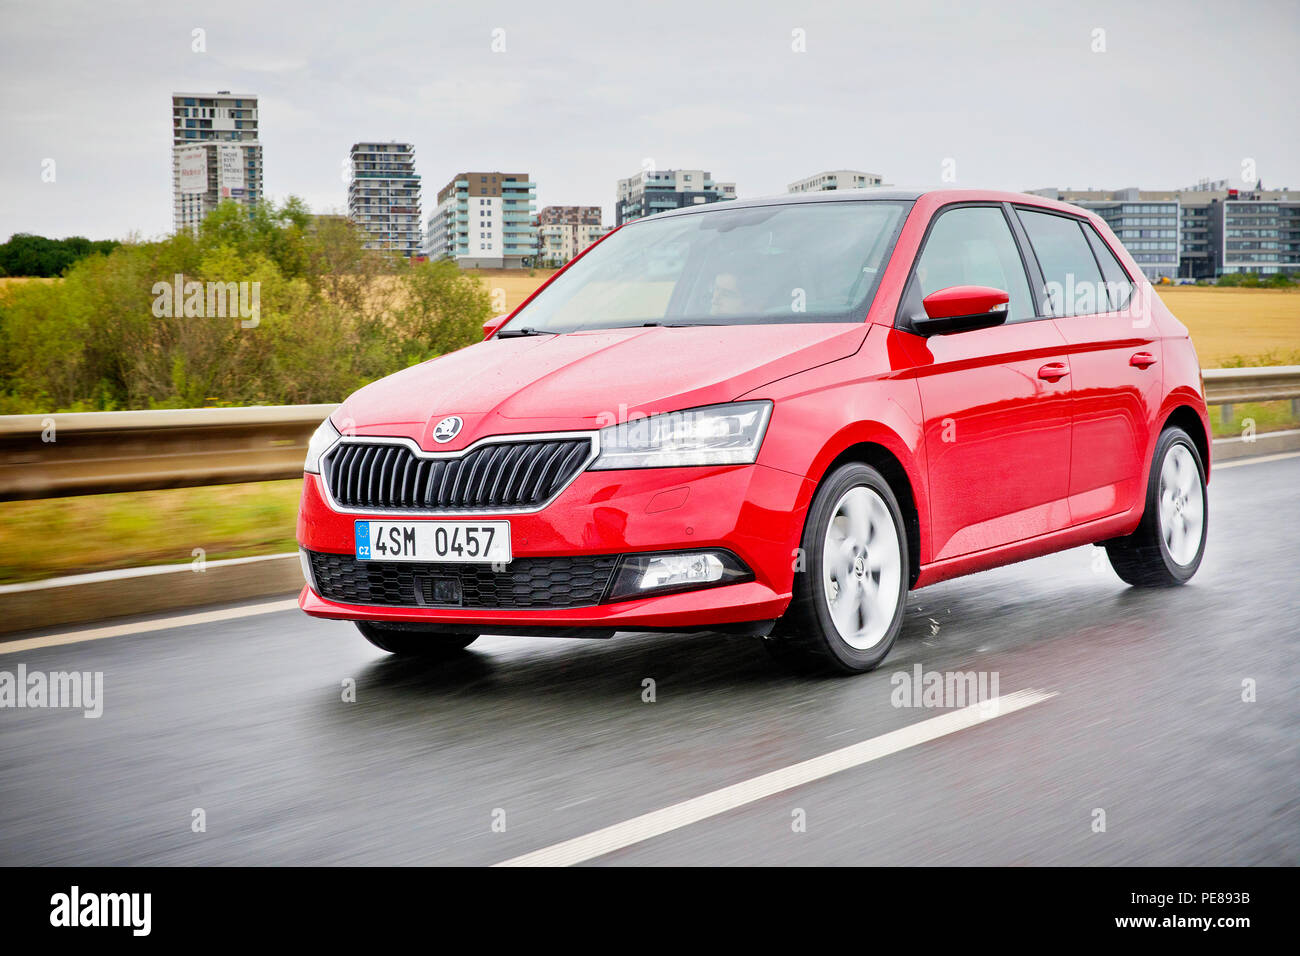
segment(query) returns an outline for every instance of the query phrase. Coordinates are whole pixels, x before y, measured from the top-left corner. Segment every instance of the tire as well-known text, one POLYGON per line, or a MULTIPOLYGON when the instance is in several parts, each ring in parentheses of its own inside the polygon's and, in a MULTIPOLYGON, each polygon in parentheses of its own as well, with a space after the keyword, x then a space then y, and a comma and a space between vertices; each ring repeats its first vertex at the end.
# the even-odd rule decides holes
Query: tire
POLYGON ((1208 503, 1203 463, 1193 441, 1181 428, 1170 426, 1162 432, 1156 446, 1149 476, 1142 521, 1133 533, 1104 543, 1111 565, 1122 580, 1136 587, 1169 587, 1183 584, 1195 574, 1203 557, 1208 531, 1208 503))
POLYGON ((846 463, 825 478, 812 499, 802 541, 803 568, 795 573, 792 604, 780 623, 781 650, 800 652, 841 673, 862 673, 874 669, 888 655, 902 627, 911 566, 905 527, 895 494, 878 470, 861 463, 846 463))
POLYGON ((397 627, 371 622, 354 622, 362 635, 374 646, 389 653, 405 657, 429 659, 444 659, 452 657, 475 641, 479 635, 462 635, 431 632, 409 627, 397 627))

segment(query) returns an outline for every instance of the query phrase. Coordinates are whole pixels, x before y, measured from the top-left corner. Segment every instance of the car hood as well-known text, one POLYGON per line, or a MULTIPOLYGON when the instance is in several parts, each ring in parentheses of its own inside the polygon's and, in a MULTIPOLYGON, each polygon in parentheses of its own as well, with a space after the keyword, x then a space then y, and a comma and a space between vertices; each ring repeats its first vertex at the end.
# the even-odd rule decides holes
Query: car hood
POLYGON ((859 322, 761 325, 638 328, 490 339, 393 374, 359 390, 333 415, 338 426, 362 435, 397 435, 412 438, 425 448, 451 452, 485 435, 597 428, 634 415, 651 414, 728 401, 773 381, 856 353, 866 336, 870 325, 859 322), (452 415, 464 423, 454 440, 436 444, 431 437, 434 425, 452 415))

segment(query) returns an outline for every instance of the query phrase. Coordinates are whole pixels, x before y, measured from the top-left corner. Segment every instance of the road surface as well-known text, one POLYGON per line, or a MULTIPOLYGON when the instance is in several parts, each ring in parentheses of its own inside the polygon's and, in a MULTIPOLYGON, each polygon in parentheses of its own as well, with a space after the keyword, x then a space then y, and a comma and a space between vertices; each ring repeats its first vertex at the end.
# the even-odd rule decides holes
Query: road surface
POLYGON ((615 864, 1292 864, 1300 862, 1300 546, 1295 531, 1300 495, 1300 456, 1219 469, 1212 479, 1209 546, 1200 574, 1184 588, 1154 591, 1127 589, 1089 547, 939 585, 912 594, 903 636, 879 671, 849 678, 790 672, 752 639, 712 635, 621 635, 607 642, 484 637, 450 665, 401 663, 370 647, 349 624, 315 620, 264 601, 187 622, 189 615, 131 622, 91 641, 39 634, 0 644, 0 672, 103 672, 103 716, 88 720, 76 709, 0 709, 0 864, 493 864, 510 861, 615 864), (895 706, 891 697, 918 664, 928 672, 997 674, 1000 711, 895 706))

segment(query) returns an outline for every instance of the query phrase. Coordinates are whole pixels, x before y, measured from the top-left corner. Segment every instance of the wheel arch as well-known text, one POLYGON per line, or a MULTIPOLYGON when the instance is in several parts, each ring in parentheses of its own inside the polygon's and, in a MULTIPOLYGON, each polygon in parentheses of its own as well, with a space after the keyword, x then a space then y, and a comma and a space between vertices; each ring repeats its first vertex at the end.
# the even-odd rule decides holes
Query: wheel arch
POLYGON ((1161 426, 1160 433, 1172 425, 1182 428, 1192 440, 1201 458, 1206 480, 1208 484, 1211 462, 1211 443, 1202 414, 1193 405, 1181 404, 1173 408, 1167 413, 1161 426))

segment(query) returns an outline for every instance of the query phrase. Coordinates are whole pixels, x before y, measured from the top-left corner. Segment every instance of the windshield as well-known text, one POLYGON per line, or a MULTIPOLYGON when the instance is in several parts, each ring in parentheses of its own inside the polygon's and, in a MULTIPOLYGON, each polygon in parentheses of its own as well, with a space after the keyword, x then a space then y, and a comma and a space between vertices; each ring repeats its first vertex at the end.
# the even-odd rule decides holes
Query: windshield
POLYGON ((507 334, 531 331, 556 333, 647 325, 705 325, 853 321, 863 320, 910 203, 877 200, 825 202, 711 209, 706 212, 634 222, 601 242, 515 315, 504 329, 507 334))

